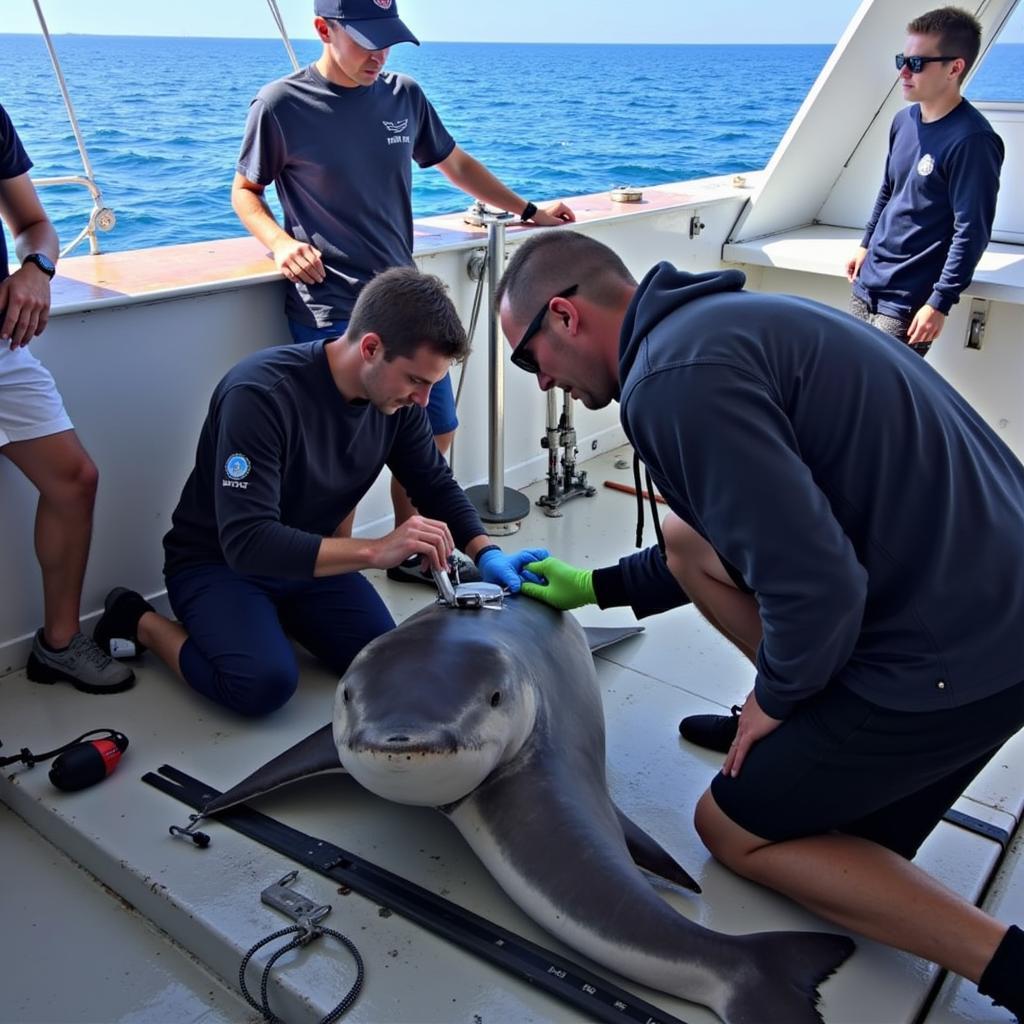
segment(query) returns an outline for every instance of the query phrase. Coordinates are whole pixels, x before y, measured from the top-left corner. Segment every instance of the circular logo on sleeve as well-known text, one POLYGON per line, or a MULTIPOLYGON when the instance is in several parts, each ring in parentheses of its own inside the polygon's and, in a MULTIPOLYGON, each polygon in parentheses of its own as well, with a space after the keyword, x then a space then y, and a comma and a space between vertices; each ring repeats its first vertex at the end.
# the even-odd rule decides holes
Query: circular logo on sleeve
POLYGON ((228 478, 236 481, 245 479, 249 474, 251 470, 251 462, 247 457, 240 453, 234 453, 226 459, 225 468, 225 472, 228 478))

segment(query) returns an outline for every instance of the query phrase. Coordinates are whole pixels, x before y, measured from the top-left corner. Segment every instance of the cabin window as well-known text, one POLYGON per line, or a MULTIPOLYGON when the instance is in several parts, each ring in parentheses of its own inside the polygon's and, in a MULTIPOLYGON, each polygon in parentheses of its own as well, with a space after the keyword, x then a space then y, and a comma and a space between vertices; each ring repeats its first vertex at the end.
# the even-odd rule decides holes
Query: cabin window
POLYGON ((1024 103, 1024 4, 1018 4, 1002 27, 994 44, 989 50, 966 87, 965 94, 972 102, 994 101, 1024 103))

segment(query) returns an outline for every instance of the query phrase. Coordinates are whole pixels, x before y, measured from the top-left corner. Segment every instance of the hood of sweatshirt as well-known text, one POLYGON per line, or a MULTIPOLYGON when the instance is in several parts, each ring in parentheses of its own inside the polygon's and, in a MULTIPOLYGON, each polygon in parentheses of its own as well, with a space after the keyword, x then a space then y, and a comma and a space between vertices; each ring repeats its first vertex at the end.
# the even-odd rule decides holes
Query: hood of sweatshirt
POLYGON ((619 366, 620 389, 629 374, 643 340, 660 321, 680 307, 703 297, 717 293, 742 290, 746 279, 744 274, 737 270, 712 271, 694 274, 679 270, 664 260, 654 266, 641 281, 626 312, 620 335, 619 366))

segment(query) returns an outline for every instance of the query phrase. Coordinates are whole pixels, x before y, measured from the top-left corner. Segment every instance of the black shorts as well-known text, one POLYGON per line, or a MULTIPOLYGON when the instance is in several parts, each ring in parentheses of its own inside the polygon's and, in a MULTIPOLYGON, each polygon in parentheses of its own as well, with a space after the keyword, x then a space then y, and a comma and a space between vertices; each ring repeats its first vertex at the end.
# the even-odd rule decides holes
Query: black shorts
POLYGON ((899 712, 870 703, 837 683, 799 706, 785 723, 751 748, 737 778, 717 774, 710 789, 719 807, 735 824, 760 837, 774 842, 835 831, 872 840, 910 859, 941 818, 1000 747, 1024 725, 1024 681, 990 697, 960 707, 931 712, 899 712))

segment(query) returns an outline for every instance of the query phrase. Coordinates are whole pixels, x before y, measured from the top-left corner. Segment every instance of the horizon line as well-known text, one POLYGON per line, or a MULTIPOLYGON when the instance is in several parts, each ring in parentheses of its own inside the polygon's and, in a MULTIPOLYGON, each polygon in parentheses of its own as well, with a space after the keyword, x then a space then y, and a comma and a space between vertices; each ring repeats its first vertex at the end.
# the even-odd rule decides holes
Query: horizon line
MULTIPOLYGON (((497 45, 552 46, 572 45, 587 46, 690 46, 714 45, 761 46, 767 45, 790 46, 810 45, 815 46, 834 46, 836 42, 820 41, 782 41, 768 42, 737 40, 704 40, 697 42, 688 42, 592 40, 569 41, 507 40, 476 40, 430 39, 421 36, 422 43, 443 43, 455 45, 497 45)), ((51 37, 102 38, 203 39, 222 39, 238 41, 281 41, 281 35, 251 36, 140 33, 51 31, 51 37)), ((42 37, 42 32, 0 32, 0 37, 42 37)), ((288 37, 292 43, 318 43, 317 39, 298 37, 288 37)))

